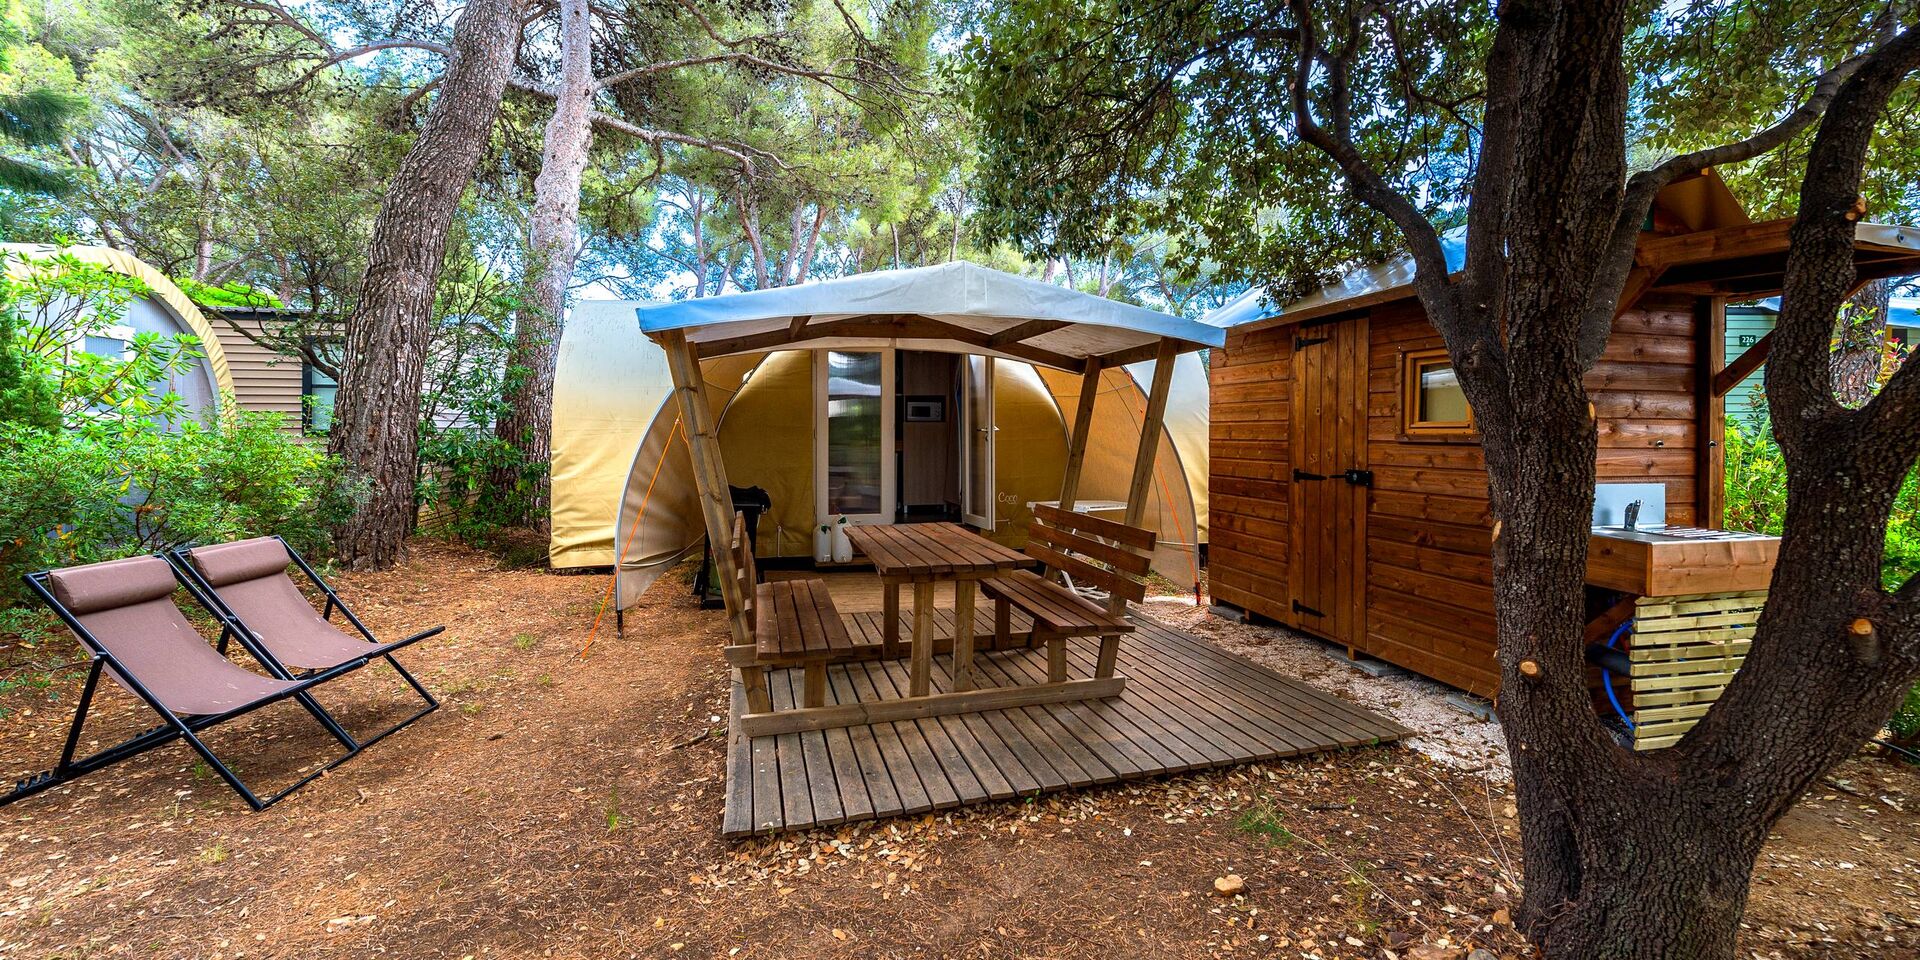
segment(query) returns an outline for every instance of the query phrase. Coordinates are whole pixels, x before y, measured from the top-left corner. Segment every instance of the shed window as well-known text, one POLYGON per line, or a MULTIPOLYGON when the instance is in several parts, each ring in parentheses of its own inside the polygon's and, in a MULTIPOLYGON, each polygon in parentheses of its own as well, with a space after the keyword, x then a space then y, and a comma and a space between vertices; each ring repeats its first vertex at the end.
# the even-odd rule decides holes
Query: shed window
POLYGON ((1444 349, 1407 352, 1404 364, 1404 428, 1408 434, 1467 434, 1473 430, 1471 411, 1450 359, 1444 349))

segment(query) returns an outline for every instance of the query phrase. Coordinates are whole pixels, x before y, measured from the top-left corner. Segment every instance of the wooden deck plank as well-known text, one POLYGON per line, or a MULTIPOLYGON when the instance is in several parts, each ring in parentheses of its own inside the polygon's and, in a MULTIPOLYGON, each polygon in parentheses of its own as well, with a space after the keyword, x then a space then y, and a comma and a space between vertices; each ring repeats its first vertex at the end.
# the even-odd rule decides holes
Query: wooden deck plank
MULTIPOLYGON (((934 805, 928 790, 911 758, 910 751, 897 724, 890 722, 865 726, 873 735, 899 797, 902 813, 918 813, 932 810, 934 805)), ((864 700, 878 699, 879 695, 863 662, 845 665, 845 673, 853 687, 856 698, 864 700)))
MULTIPOLYGON (((984 725, 977 714, 958 714, 938 718, 956 744, 991 799, 1006 799, 1034 789, 1031 779, 1020 762, 1010 754, 1003 742, 984 725)), ((952 677, 950 666, 946 661, 935 661, 934 676, 937 682, 946 684, 951 689, 952 677)))
MULTIPOLYGON (((971 755, 984 754, 986 747, 956 718, 939 717, 912 721, 920 733, 936 750, 942 773, 954 792, 955 805, 987 799, 1005 799, 1015 795, 1014 786, 989 762, 983 763, 984 757, 970 760, 971 755)), ((850 623, 850 630, 857 637, 877 637, 880 631, 879 621, 865 617, 861 622, 850 623)), ((897 688, 896 695, 905 689, 897 688)))
MULTIPOLYGON (((820 822, 815 818, 812 802, 812 785, 809 780, 798 733, 774 736, 781 789, 780 809, 785 822, 820 822)), ((775 709, 790 709, 800 702, 795 694, 792 671, 784 671, 770 672, 772 703, 775 709)))
POLYGON ((1162 670, 1170 682, 1179 681, 1194 689, 1203 689, 1225 704, 1237 708, 1228 712, 1226 721, 1244 734, 1270 747, 1276 755, 1291 755, 1313 748, 1324 735, 1313 732, 1312 723, 1302 727, 1293 717, 1295 711, 1276 698, 1267 698, 1244 691, 1218 678, 1151 647, 1144 647, 1133 653, 1144 661, 1152 661, 1155 669, 1162 670))
MULTIPOLYGON (((1040 727, 1047 728, 1060 747, 1097 761, 1097 765, 1083 762, 1081 766, 1098 783, 1112 782, 1142 775, 1140 769, 1100 737, 1085 728, 1084 724, 1061 704, 1047 704, 1019 708, 1040 727)), ((1014 658, 992 658, 993 662, 979 664, 996 686, 1009 686, 1034 682, 1029 672, 1013 673, 1013 664, 1028 657, 1014 658)))
POLYGON ((1290 707, 1349 731, 1353 738, 1345 745, 1351 746, 1369 742, 1376 738, 1395 739, 1407 735, 1408 731, 1355 705, 1306 684, 1290 684, 1276 687, 1262 683, 1262 677, 1267 671, 1237 657, 1215 658, 1193 655, 1212 652, 1213 648, 1203 646, 1202 642, 1148 621, 1168 644, 1157 649, 1166 654, 1177 654, 1182 646, 1188 655, 1181 662, 1191 667, 1205 670, 1220 679, 1269 699, 1283 707, 1290 707))
MULTIPOLYGON (((1167 767, 1141 746, 1099 717, 1089 706, 1100 701, 1066 702, 1054 714, 1086 747, 1116 772, 1122 780, 1164 771, 1167 767)), ((1010 672, 1018 672, 1017 682, 1032 683, 1044 682, 1045 674, 1036 660, 1025 657, 999 658, 994 664, 1010 672)))
MULTIPOLYGON (((939 759, 936 748, 928 739, 916 720, 890 722, 907 751, 908 760, 918 775, 932 809, 942 809, 959 805, 960 795, 948 779, 939 759)), ((895 699, 908 695, 909 682, 904 661, 861 663, 875 689, 877 698, 895 699)))
MULTIPOLYGON (((895 814, 900 811, 898 795, 874 741, 872 731, 863 725, 829 731, 827 737, 835 768, 836 778, 841 787, 843 807, 849 820, 860 820, 895 814)), ((828 693, 834 702, 852 702, 855 698, 843 666, 836 666, 828 670, 828 693)))
MULTIPOLYGON (((1130 680, 1123 695, 1103 700, 1057 703, 748 739, 736 732, 745 692, 734 683, 722 834, 730 836, 798 830, 840 822, 922 812, 1088 785, 1305 754, 1407 736, 1405 729, 1344 700, 1253 664, 1139 615, 1136 632, 1122 641, 1119 669, 1130 680)), ((828 669, 829 698, 837 704, 900 695, 908 685, 906 660, 839 664, 828 669)), ((1046 676, 1046 650, 1023 648, 990 653, 984 643, 975 659, 977 682, 993 686, 1034 682, 1046 676)), ((775 705, 796 703, 802 690, 800 670, 770 670, 775 705)), ((855 643, 881 635, 880 613, 863 611, 844 615, 855 643)), ((1070 669, 1077 675, 1091 669, 1098 652, 1090 641, 1070 643, 1070 669)), ((952 682, 950 655, 934 658, 935 688, 946 689, 952 682)), ((934 624, 936 634, 951 638, 952 612, 941 611, 934 624)), ((990 628, 991 616, 975 621, 990 628)))
MULTIPOLYGON (((738 730, 730 729, 725 806, 723 820, 723 834, 733 836, 753 833, 753 794, 752 755, 738 730)), ((744 691, 737 679, 730 687, 730 715, 738 716, 744 708, 744 691)))
MULTIPOLYGON (((827 739, 827 731, 803 731, 799 734, 801 751, 815 822, 825 826, 844 822, 847 817, 837 773, 833 765, 827 739)), ((783 671, 790 685, 790 694, 797 703, 802 696, 802 677, 798 671, 783 671)))

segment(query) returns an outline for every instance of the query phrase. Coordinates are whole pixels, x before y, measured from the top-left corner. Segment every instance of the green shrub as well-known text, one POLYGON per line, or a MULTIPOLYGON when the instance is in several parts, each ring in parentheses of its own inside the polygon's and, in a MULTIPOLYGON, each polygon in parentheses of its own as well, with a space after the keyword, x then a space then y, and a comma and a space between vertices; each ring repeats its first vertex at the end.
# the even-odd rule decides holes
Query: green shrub
MULTIPOLYGON (((1782 532, 1786 508, 1786 473, 1784 460, 1765 417, 1755 423, 1743 425, 1736 419, 1728 420, 1725 468, 1725 522, 1729 528, 1778 535, 1782 532)), ((1897 495, 1890 514, 1881 571, 1883 583, 1892 589, 1920 572, 1920 473, 1910 473, 1897 495)), ((1920 744, 1920 686, 1914 687, 1888 724, 1896 740, 1909 745, 1920 744)))
POLYGON ((205 424, 187 422, 172 431, 48 431, 9 426, 0 438, 0 487, 15 494, 0 500, 0 527, 13 537, 0 545, 0 600, 18 599, 20 575, 34 570, 144 553, 192 542, 227 540, 278 532, 300 549, 324 553, 327 527, 351 511, 351 498, 344 495, 333 462, 323 451, 282 430, 279 415, 238 412, 205 424))
MULTIPOLYGON (((1737 420, 1729 420, 1726 443, 1725 478, 1725 524, 1732 529, 1779 535, 1783 529, 1786 510, 1786 471, 1784 457, 1764 417, 1756 423, 1744 425, 1737 420)), ((1883 582, 1889 587, 1898 586, 1920 570, 1920 474, 1910 474, 1902 485, 1890 512, 1882 570, 1883 582)))

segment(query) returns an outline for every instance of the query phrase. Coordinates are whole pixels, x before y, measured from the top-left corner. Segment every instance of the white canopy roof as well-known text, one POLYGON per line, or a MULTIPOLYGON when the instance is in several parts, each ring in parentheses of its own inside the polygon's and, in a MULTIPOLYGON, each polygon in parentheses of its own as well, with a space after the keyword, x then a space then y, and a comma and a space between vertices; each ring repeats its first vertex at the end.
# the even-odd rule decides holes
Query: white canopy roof
POLYGON ((1102 357, 1104 367, 1151 358, 1160 338, 1179 340, 1184 351, 1224 345, 1225 333, 1218 327, 960 261, 937 266, 876 272, 800 285, 664 303, 633 305, 642 331, 650 335, 678 329, 707 357, 768 350, 805 340, 821 346, 879 339, 944 340, 967 352, 998 355, 1074 370, 1091 357, 1102 357))

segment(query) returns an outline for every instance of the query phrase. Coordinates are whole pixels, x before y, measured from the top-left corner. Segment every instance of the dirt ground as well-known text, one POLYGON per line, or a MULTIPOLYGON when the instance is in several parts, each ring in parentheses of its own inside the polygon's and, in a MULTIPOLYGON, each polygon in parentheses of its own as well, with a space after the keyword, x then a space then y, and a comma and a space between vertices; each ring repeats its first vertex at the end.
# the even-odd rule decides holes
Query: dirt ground
MULTIPOLYGON (((1517 850, 1507 789, 1489 766, 1475 772, 1405 747, 1375 748, 734 845, 719 839, 724 749, 722 619, 667 582, 628 616, 626 640, 611 638, 611 616, 581 660, 609 578, 501 569, 490 555, 422 540, 395 572, 338 577, 341 590, 383 636, 445 621, 449 631, 404 657, 446 706, 264 813, 253 814, 182 746, 174 745, 0 810, 0 958, 521 957, 1256 957, 1315 958, 1458 957, 1475 947, 1505 959, 1527 954, 1506 920, 1517 850), (1214 896, 1216 878, 1244 876, 1242 896, 1214 896)), ((1759 865, 1744 952, 1758 958, 1920 955, 1920 775, 1876 758, 1851 761, 1787 819, 1759 865)), ((44 662, 59 640, 28 651, 9 636, 0 662, 0 772, 12 777, 51 764, 64 734, 79 674, 68 669, 48 685, 24 681, 19 665, 44 662)), ((284 784, 334 746, 298 708, 281 707, 211 737, 247 776, 284 784)), ((408 709, 396 678, 383 667, 322 698, 358 731, 408 709)), ((149 723, 117 689, 87 737, 106 744, 149 723)))

